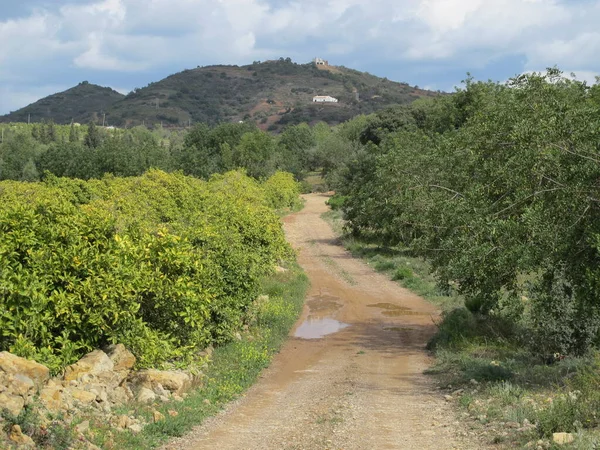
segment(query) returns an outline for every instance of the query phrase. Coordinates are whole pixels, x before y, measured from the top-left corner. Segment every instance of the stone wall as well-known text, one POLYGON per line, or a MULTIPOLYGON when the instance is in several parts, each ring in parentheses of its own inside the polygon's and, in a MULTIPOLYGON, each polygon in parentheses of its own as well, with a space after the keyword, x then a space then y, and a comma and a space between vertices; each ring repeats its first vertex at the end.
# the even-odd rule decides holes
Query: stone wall
MULTIPOLYGON (((50 412, 54 415, 60 414, 68 420, 82 410, 103 416, 118 428, 139 432, 143 428, 144 424, 132 417, 113 415, 113 408, 130 402, 147 403, 158 401, 182 401, 186 391, 201 384, 201 375, 195 375, 182 371, 164 371, 152 369, 133 371, 136 360, 135 356, 120 343, 101 350, 94 350, 72 365, 67 367, 61 376, 51 377, 49 369, 42 364, 16 356, 7 352, 0 352, 0 407, 13 416, 18 416, 27 405, 34 405, 39 408, 42 421, 50 412)), ((8 436, 15 444, 17 439, 27 439, 20 430, 13 427, 8 436)), ((211 352, 209 348, 205 355, 209 357, 211 352)))

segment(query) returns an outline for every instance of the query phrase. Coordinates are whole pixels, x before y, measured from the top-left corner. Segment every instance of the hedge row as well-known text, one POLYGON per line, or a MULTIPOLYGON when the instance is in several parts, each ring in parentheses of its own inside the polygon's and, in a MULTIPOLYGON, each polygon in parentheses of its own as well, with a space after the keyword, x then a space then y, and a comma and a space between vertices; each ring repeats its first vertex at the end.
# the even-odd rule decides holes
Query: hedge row
POLYGON ((140 367, 157 366, 167 361, 187 361, 201 348, 228 340, 243 325, 247 311, 256 297, 260 279, 271 272, 278 261, 292 256, 274 208, 292 207, 299 189, 291 176, 279 173, 262 185, 238 171, 216 176, 206 182, 191 177, 154 170, 135 178, 106 177, 100 180, 85 181, 51 177, 40 183, 0 182, 0 349, 42 362, 55 371, 73 362, 86 352, 110 343, 122 342, 135 353, 140 367))

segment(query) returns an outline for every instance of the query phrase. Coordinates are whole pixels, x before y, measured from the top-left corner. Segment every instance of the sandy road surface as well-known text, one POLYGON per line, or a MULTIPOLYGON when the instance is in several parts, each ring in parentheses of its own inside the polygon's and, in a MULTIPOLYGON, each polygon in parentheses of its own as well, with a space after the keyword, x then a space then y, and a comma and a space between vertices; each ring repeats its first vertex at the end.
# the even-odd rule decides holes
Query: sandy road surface
POLYGON ((431 362, 423 347, 434 331, 433 320, 438 314, 433 306, 379 274, 359 260, 353 258, 338 244, 330 227, 320 216, 326 209, 326 195, 310 194, 303 210, 284 219, 287 238, 299 252, 299 261, 308 274, 312 284, 302 318, 292 332, 294 336, 286 343, 269 368, 243 398, 229 406, 223 413, 209 420, 186 436, 171 442, 164 449, 213 449, 217 450, 260 449, 427 449, 482 448, 478 444, 459 437, 459 426, 450 407, 422 372, 431 362))

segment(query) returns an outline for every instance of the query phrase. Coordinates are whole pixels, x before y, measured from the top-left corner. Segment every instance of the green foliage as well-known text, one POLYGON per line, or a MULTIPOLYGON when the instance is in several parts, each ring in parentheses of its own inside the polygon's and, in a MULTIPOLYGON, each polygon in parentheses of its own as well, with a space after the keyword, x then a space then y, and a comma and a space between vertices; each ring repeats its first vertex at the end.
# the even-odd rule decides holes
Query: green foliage
POLYGON ((95 149, 101 145, 101 137, 99 132, 94 122, 92 120, 88 125, 87 132, 84 138, 84 145, 91 149, 95 149))
POLYGON ((279 209, 287 208, 292 209, 299 207, 301 203, 299 198, 300 190, 299 184, 294 179, 292 174, 284 172, 277 172, 263 183, 263 187, 267 201, 272 208, 279 209))
POLYGON ((337 210, 341 210, 347 198, 347 197, 337 194, 327 200, 327 203, 331 209, 331 210, 335 211, 337 210))
POLYGON ((403 245, 430 262, 442 285, 452 281, 466 298, 466 306, 475 313, 492 314, 509 309, 538 331, 539 351, 582 353, 593 344, 600 322, 596 312, 600 291, 598 287, 598 237, 600 233, 597 207, 599 167, 596 128, 600 115, 599 88, 565 78, 554 68, 544 74, 522 75, 505 85, 491 82, 478 83, 468 79, 464 88, 455 94, 380 113, 367 121, 358 139, 365 146, 345 161, 338 156, 330 158, 343 164, 326 169, 337 176, 333 184, 341 195, 348 196, 343 208, 351 233, 389 245, 403 245), (557 268, 562 268, 561 282, 553 282, 557 268), (532 304, 522 304, 521 297, 533 298, 532 304), (522 283, 527 276, 533 283, 522 283))
POLYGON ((291 200, 290 188, 285 182, 294 178, 281 173, 266 188, 237 171, 204 182, 178 174, 171 175, 153 169, 137 179, 109 177, 88 182, 50 177, 43 183, 3 182, 0 186, 0 348, 45 363, 55 371, 74 361, 88 350, 121 341, 136 354, 140 368, 192 357, 195 351, 211 343, 225 342, 243 325, 248 307, 256 297, 261 278, 272 271, 275 263, 292 255, 285 241, 278 218, 270 206, 277 199, 291 200), (275 192, 280 185, 286 191, 282 196, 275 192))

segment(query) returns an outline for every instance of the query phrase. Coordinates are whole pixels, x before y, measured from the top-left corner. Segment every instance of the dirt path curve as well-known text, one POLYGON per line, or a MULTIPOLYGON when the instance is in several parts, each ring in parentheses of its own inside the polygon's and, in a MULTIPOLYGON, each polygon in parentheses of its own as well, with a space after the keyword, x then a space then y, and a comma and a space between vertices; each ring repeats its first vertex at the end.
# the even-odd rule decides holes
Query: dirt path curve
POLYGON ((400 287, 359 260, 352 258, 336 241, 336 236, 320 215, 327 210, 325 194, 306 195, 306 206, 302 211, 284 219, 287 238, 299 252, 299 261, 312 282, 303 316, 293 331, 293 335, 258 381, 243 398, 229 406, 223 413, 207 421, 187 436, 170 443, 165 449, 216 449, 220 450, 257 449, 427 449, 482 448, 459 437, 459 427, 451 409, 422 372, 431 362, 423 348, 434 331, 431 317, 437 315, 435 308, 416 295, 400 287), (333 331, 320 339, 315 337, 333 331))

